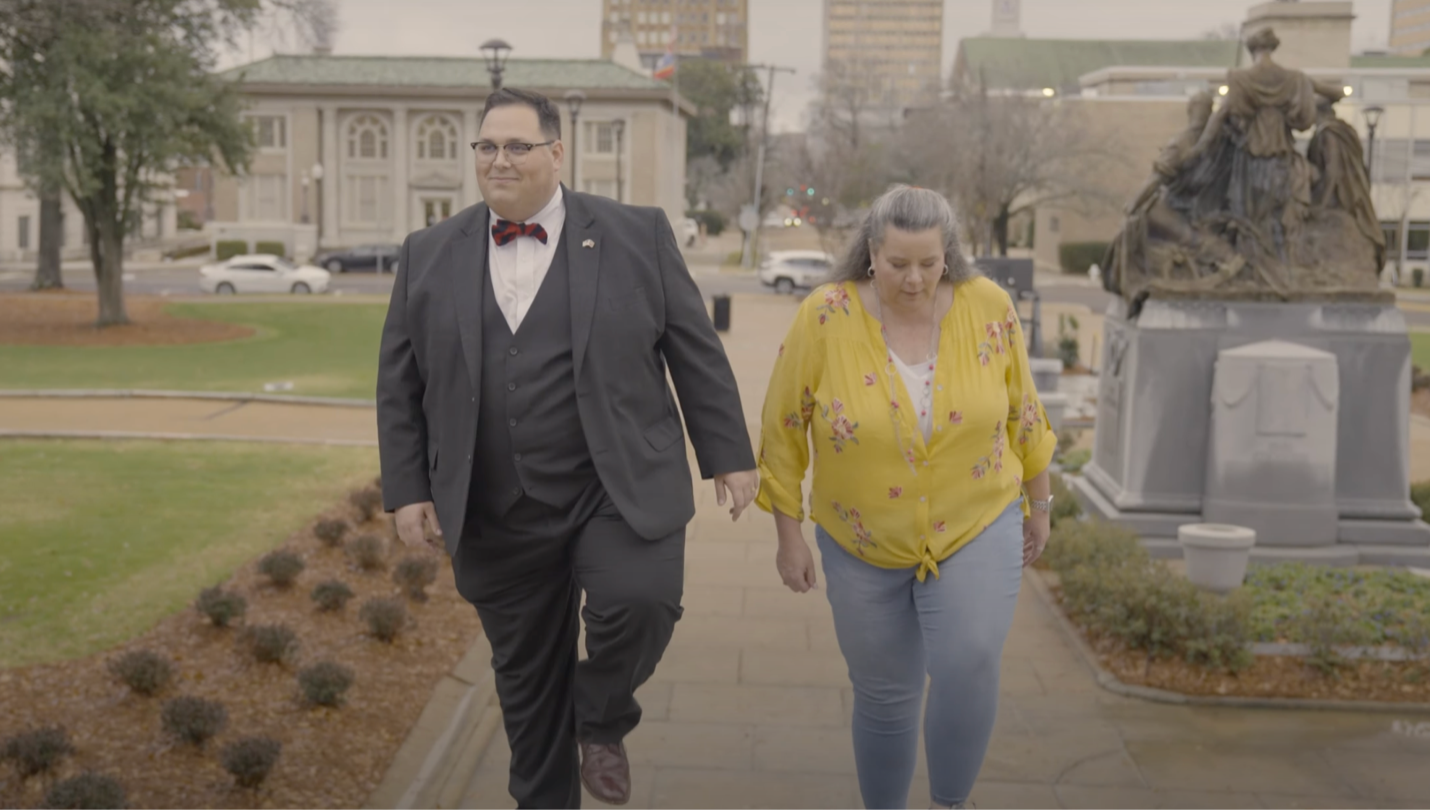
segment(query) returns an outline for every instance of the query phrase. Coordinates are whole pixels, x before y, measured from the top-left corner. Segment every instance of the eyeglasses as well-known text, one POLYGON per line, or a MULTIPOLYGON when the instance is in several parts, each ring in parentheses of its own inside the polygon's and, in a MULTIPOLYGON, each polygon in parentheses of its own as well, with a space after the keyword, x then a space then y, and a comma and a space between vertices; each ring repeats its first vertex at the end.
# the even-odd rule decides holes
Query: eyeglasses
POLYGON ((519 163, 525 160, 534 148, 553 145, 557 141, 553 139, 539 143, 528 143, 516 142, 499 145, 489 141, 480 141, 472 142, 471 146, 481 161, 488 162, 495 160, 499 152, 505 150, 508 159, 513 163, 519 163))

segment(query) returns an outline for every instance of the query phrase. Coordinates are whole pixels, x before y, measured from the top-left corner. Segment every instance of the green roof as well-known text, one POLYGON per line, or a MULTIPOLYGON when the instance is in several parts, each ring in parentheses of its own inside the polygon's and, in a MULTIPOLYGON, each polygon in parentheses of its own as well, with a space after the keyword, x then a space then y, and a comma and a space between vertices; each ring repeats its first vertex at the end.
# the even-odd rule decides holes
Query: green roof
POLYGON ((1079 77, 1101 69, 1116 66, 1156 67, 1234 67, 1237 57, 1239 42, 1218 40, 1068 40, 978 37, 962 39, 958 67, 965 71, 960 80, 974 86, 983 79, 991 89, 1077 88, 1079 77))
POLYGON ((1364 69, 1378 69, 1430 68, 1430 57, 1422 56, 1366 55, 1351 56, 1351 68, 1364 69))
MULTIPOLYGON (((484 60, 478 57, 335 56, 330 55, 277 55, 222 72, 224 78, 249 84, 414 86, 419 87, 487 87, 489 80, 484 60)), ((504 84, 515 87, 627 90, 665 90, 669 85, 607 60, 509 59, 505 67, 504 84)))

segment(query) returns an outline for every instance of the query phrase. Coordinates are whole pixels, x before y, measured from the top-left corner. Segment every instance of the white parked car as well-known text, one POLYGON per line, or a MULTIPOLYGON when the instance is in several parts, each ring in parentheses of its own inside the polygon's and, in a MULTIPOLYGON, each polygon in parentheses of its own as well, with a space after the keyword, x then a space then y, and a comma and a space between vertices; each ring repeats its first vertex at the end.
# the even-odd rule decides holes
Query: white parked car
POLYGON ((758 270, 758 278, 764 284, 783 294, 793 293, 796 289, 807 290, 826 282, 834 264, 834 258, 825 252, 808 250, 770 251, 762 261, 758 270))
POLYGON ((200 285, 204 292, 222 294, 251 293, 285 293, 302 294, 327 292, 332 274, 324 269, 309 265, 298 266, 281 257, 269 254, 235 256, 227 260, 202 267, 200 285))

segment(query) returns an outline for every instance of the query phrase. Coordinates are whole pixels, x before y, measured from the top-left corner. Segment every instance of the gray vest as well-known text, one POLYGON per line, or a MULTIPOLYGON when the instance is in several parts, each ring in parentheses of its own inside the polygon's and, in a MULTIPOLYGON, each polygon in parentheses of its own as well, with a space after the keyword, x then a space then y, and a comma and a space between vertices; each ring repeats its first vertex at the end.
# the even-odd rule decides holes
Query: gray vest
POLYGON ((484 262, 482 391, 477 430, 477 451, 471 497, 475 506, 490 519, 501 519, 523 495, 557 509, 571 505, 597 476, 580 421, 576 397, 571 328, 569 275, 564 232, 560 237, 549 271, 514 336, 498 306, 488 263, 484 262))

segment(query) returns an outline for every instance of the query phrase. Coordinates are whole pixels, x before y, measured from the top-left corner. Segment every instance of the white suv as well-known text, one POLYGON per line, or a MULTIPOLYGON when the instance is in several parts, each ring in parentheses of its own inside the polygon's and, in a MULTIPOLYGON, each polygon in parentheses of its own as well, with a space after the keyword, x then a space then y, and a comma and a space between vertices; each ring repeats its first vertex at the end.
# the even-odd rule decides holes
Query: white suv
POLYGON ((763 284, 774 288, 777 293, 788 294, 798 289, 809 290, 826 281, 834 265, 834 258, 825 252, 806 250, 770 251, 762 261, 758 270, 758 278, 763 284))

